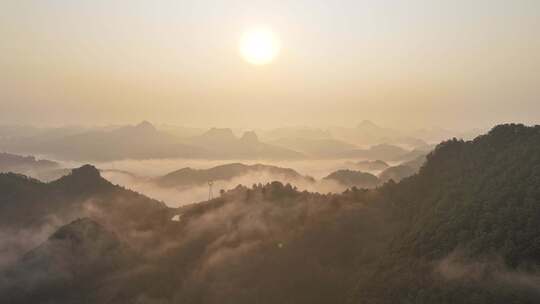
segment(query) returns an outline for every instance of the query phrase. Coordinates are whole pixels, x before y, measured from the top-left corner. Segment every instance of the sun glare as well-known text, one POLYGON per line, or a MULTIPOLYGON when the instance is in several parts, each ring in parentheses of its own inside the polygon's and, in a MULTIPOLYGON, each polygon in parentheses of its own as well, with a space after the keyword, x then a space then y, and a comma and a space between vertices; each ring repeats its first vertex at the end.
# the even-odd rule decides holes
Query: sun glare
POLYGON ((264 28, 258 28, 247 31, 243 34, 240 41, 240 52, 243 58, 249 63, 257 65, 262 65, 270 63, 279 54, 280 48, 280 43, 278 38, 270 29, 264 28))

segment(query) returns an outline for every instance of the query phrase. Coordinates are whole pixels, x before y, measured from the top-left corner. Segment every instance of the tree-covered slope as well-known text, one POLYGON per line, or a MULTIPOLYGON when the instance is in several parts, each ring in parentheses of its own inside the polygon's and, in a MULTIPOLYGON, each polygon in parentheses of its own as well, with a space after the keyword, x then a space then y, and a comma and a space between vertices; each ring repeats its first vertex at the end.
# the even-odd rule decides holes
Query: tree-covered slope
POLYGON ((377 263, 377 271, 363 278, 356 292, 355 300, 372 299, 374 303, 391 303, 396 301, 406 303, 538 303, 539 277, 537 270, 540 260, 540 154, 540 127, 526 127, 522 125, 502 125, 494 128, 487 134, 468 142, 453 140, 442 143, 428 156, 427 161, 418 174, 404 180, 400 184, 389 183, 380 190, 381 197, 379 202, 390 213, 395 214, 400 227, 385 253, 377 263))
MULTIPOLYGON (((340 194, 324 194, 301 192, 291 186, 277 182, 249 187, 239 186, 215 199, 176 210, 178 221, 163 220, 147 221, 137 213, 125 213, 126 218, 135 223, 143 221, 147 230, 136 230, 136 235, 153 241, 153 245, 137 248, 143 257, 138 266, 112 277, 97 277, 81 288, 79 302, 102 303, 329 303, 540 303, 540 274, 540 127, 527 127, 520 125, 502 125, 495 128, 485 135, 468 142, 453 140, 442 143, 430 154, 418 173, 397 183, 390 181, 377 189, 365 190, 352 189, 340 194)), ((12 198, 41 192, 43 188, 51 187, 33 180, 26 180, 3 192, 12 198)), ((52 187, 62 192, 85 193, 83 184, 63 181, 66 188, 52 187)), ((70 299, 58 294, 55 303, 69 303, 70 299)), ((134 234, 127 230, 121 230, 120 238, 134 234)), ((30 297, 25 303, 37 303, 30 297)))

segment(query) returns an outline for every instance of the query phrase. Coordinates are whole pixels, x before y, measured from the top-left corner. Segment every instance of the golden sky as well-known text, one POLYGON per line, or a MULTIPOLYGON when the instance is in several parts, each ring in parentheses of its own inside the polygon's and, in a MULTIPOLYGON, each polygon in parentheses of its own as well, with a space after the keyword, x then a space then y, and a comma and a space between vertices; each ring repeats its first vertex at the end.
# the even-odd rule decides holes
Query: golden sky
POLYGON ((366 118, 390 126, 441 126, 465 128, 510 121, 540 124, 540 0, 503 1, 499 0, 448 1, 426 0, 397 1, 383 0, 328 1, 316 0, 277 1, 204 0, 184 1, 100 0, 88 1, 58 0, 43 1, 5 0, 0 2, 0 122, 5 123, 63 124, 94 124, 135 122, 145 119, 156 122, 195 126, 264 127, 290 125, 353 125, 366 118), (260 66, 249 64, 240 56, 239 43, 243 33, 257 26, 269 27, 279 38, 282 50, 271 63, 260 66))

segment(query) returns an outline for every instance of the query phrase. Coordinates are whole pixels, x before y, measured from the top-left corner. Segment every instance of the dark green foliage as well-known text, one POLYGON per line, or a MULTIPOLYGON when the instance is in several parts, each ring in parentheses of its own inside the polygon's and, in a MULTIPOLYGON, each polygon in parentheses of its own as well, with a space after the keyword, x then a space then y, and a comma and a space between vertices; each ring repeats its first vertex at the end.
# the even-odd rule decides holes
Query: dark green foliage
POLYGON ((411 303, 538 303, 538 274, 535 270, 540 260, 539 242, 540 238, 540 153, 540 127, 526 127, 522 125, 504 125, 496 127, 488 134, 467 142, 454 139, 441 144, 428 157, 427 164, 421 168, 420 173, 397 184, 388 184, 379 191, 385 197, 381 199, 390 211, 400 216, 400 229, 386 254, 378 262, 380 269, 366 286, 371 290, 379 290, 378 284, 383 284, 394 293, 382 290, 374 293, 373 297, 384 299, 383 304, 406 298, 411 303), (463 261, 450 265, 464 273, 447 281, 448 274, 437 272, 437 265, 457 252, 463 261), (498 265, 493 269, 482 269, 480 276, 477 267, 479 263, 483 265, 498 265))
MULTIPOLYGON (((442 143, 430 154, 418 173, 398 182, 390 181, 375 190, 360 190, 354 187, 341 194, 323 194, 300 192, 291 185, 275 182, 248 188, 243 186, 224 192, 216 199, 175 210, 165 208, 169 214, 178 213, 180 221, 157 220, 145 222, 144 236, 152 240, 137 248, 142 257, 139 264, 128 271, 118 267, 114 276, 100 277, 80 287, 79 303, 261 303, 393 303, 539 303, 540 225, 540 127, 526 127, 522 125, 502 125, 470 142, 452 140, 442 143)), ((75 178, 58 182, 61 186, 52 186, 18 176, 0 176, 0 186, 5 196, 23 202, 51 187, 64 195, 77 193, 104 198, 111 185, 96 183, 90 188, 75 178)), ((74 300, 60 292, 51 295, 55 303, 69 303, 74 300)), ((125 212, 122 218, 138 223, 142 213, 125 212)), ((123 192, 122 197, 132 199, 141 205, 154 203, 123 192)), ((127 230, 121 236, 133 244, 139 244, 127 230)), ((90 167, 79 172, 88 177, 93 174, 90 167)), ((38 303, 30 297, 25 303, 38 303)), ((5 212, 16 210, 3 206, 5 212)))

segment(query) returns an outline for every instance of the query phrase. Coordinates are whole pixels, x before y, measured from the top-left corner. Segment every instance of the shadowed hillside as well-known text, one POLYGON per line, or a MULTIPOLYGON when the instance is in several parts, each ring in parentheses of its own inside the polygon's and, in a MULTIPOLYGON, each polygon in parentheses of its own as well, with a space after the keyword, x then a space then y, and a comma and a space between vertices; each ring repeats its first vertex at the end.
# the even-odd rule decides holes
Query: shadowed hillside
POLYGON ((36 248, 24 255, 14 266, 7 270, 4 278, 10 281, 0 285, 0 292, 3 296, 3 300, 12 303, 28 303, 28 299, 35 303, 47 302, 51 300, 51 295, 60 294, 69 302, 78 302, 80 298, 93 299, 98 299, 97 295, 93 294, 92 288, 98 288, 100 282, 114 273, 135 266, 138 259, 133 251, 119 240, 116 235, 108 231, 99 224, 87 218, 83 218, 74 221, 62 227, 55 232, 44 242, 36 248), (84 290, 89 291, 85 295, 80 294, 84 290))
POLYGON ((90 165, 86 165, 53 182, 44 183, 26 176, 9 173, 0 174, 0 249, 0 269, 14 260, 19 255, 35 246, 47 238, 49 234, 59 227, 79 217, 89 217, 98 221, 111 230, 120 233, 121 237, 133 241, 135 245, 144 245, 146 240, 138 235, 173 217, 169 210, 163 203, 148 198, 135 192, 116 186, 101 178, 97 169, 90 165))
POLYGON ((201 169, 183 168, 158 178, 154 182, 160 186, 169 187, 183 187, 200 185, 204 185, 210 181, 226 181, 235 178, 251 174, 267 174, 275 178, 281 177, 286 180, 294 180, 310 182, 315 182, 312 178, 301 175, 293 169, 260 164, 250 165, 246 165, 239 163, 233 163, 214 167, 209 169, 201 169))
POLYGON ((239 139, 234 135, 231 129, 213 128, 199 136, 195 136, 185 140, 185 142, 191 145, 203 148, 211 152, 211 158, 232 159, 294 159, 303 158, 302 154, 293 150, 261 142, 255 132, 245 132, 239 139))
MULTIPOLYGON (((437 146, 417 173, 397 183, 391 181, 374 190, 351 189, 341 194, 321 194, 297 191, 294 186, 277 182, 249 187, 239 186, 215 199, 170 211, 178 221, 148 221, 145 229, 155 242, 155 246, 138 249, 145 257, 136 268, 108 279, 106 285, 99 284, 105 277, 94 278, 79 289, 80 300, 95 303, 288 303, 538 303, 540 253, 537 241, 540 233, 540 126, 502 125, 471 141, 450 140, 437 146)), ((5 183, 0 186, 11 191, 10 196, 15 198, 21 191, 39 193, 52 186, 20 177, 11 177, 12 184, 5 183)), ((60 192, 89 194, 115 186, 98 183, 84 191, 81 180, 72 176, 57 182, 66 186, 60 192)), ((56 303, 69 303, 74 299, 62 292, 47 294, 47 299, 56 303)), ((124 219, 136 223, 147 216, 126 213, 124 219)), ((85 176, 96 178, 96 173, 87 167, 81 169, 85 176)), ((118 230, 120 239, 130 230, 118 230)), ((4 274, 3 282, 13 282, 4 274)), ((27 297, 25 303, 32 303, 32 297, 27 297)), ((15 212, 3 209, 3 214, 15 212)))
POLYGON ((333 180, 347 187, 372 188, 376 187, 379 183, 379 179, 374 175, 367 173, 359 171, 345 170, 339 170, 332 173, 324 178, 326 180, 333 180))

